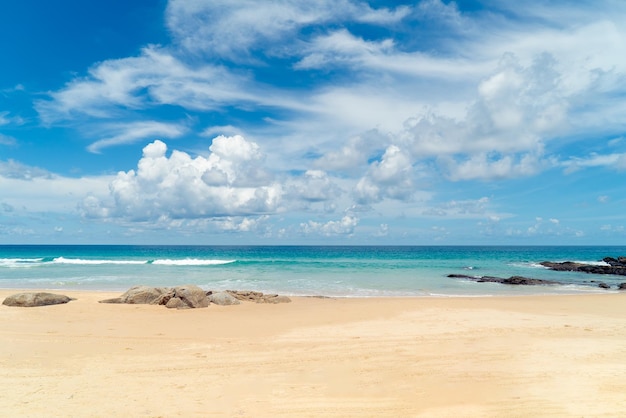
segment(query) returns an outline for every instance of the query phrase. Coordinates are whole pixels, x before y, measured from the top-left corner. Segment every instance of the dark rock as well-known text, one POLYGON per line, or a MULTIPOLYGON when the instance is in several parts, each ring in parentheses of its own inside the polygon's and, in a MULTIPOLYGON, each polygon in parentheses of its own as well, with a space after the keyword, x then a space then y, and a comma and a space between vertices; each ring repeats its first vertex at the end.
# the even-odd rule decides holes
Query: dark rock
POLYGON ((471 280, 482 283, 487 282, 504 284, 513 285, 543 285, 562 284, 559 282, 547 280, 528 278, 520 276, 513 276, 509 278, 502 278, 490 276, 471 276, 459 274, 451 274, 447 277, 453 278, 457 278, 471 280))
POLYGON ((610 289, 610 286, 607 284, 603 282, 599 282, 598 285, 598 287, 605 289, 610 289))
POLYGON ((626 282, 622 282, 624 283, 620 283, 618 287, 618 290, 626 290, 626 282))
POLYGON ((622 275, 626 275, 626 257, 619 257, 616 259, 610 257, 606 257, 602 260, 610 265, 595 265, 571 262, 572 261, 560 262, 552 262, 546 261, 539 263, 543 266, 556 271, 568 271, 583 272, 593 274, 603 274, 622 275))
POLYGON ((3 301, 3 305, 17 307, 33 307, 63 304, 67 303, 73 299, 65 295, 54 294, 45 292, 36 292, 32 293, 21 293, 12 295, 8 297, 3 301))

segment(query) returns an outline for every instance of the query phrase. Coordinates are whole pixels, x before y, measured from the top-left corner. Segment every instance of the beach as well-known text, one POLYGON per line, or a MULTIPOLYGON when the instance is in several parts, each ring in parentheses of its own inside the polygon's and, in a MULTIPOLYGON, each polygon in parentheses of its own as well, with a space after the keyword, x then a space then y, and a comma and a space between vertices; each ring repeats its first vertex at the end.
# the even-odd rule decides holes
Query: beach
MULTIPOLYGON (((64 305, 30 308, 0 306, 0 412, 12 416, 142 416, 147 417, 214 416, 234 417, 305 416, 427 416, 624 416, 626 412, 626 294, 419 298, 293 298, 292 303, 274 305, 249 303, 233 306, 210 306, 204 309, 172 310, 162 306, 99 304, 98 300, 120 295, 112 292, 63 291, 76 300, 64 305)), ((17 290, 0 290, 1 300, 17 290)))

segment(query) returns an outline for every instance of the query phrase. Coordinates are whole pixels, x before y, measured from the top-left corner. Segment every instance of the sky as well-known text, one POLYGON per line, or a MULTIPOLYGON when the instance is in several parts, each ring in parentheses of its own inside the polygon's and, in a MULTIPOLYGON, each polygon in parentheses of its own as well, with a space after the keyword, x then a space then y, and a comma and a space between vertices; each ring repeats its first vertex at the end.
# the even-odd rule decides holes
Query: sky
POLYGON ((504 0, 415 1, 351 0, 111 0, 106 2, 23 0, 3 3, 0 20, 0 244, 116 244, 299 245, 626 245, 626 2, 619 0, 529 0, 521 3, 504 0))

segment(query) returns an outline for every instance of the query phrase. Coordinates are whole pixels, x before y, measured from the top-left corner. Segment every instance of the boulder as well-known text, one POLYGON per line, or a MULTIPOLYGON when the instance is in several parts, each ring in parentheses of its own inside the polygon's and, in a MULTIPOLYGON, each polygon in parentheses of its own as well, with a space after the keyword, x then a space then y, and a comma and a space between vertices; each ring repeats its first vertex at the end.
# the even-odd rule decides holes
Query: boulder
POLYGON ((215 304, 224 306, 231 305, 237 305, 241 303, 238 299, 228 292, 224 291, 225 292, 219 292, 213 293, 208 296, 210 302, 215 304))
POLYGON ((65 295, 54 294, 45 292, 35 292, 33 293, 20 293, 9 296, 3 301, 3 305, 17 307, 33 307, 63 304, 67 303, 73 299, 65 295))
POLYGON ((160 305, 177 308, 198 308, 207 307, 209 304, 206 292, 199 287, 194 285, 189 285, 171 288, 167 288, 143 286, 136 286, 130 289, 121 296, 117 298, 102 300, 99 303, 147 304, 160 305), (171 299, 178 299, 173 301, 171 299))
POLYGON ((172 309, 189 309, 190 307, 181 299, 177 297, 173 297, 169 299, 165 305, 167 308, 172 309))
POLYGON ((173 288, 173 297, 179 299, 189 308, 204 308, 209 306, 209 300, 207 296, 205 291, 199 287, 195 285, 188 285, 186 286, 181 286, 173 288))
POLYGON ((603 282, 599 282, 601 283, 598 283, 598 287, 605 289, 610 289, 610 285, 607 284, 603 282))
POLYGON ((169 289, 156 287, 142 286, 133 287, 117 298, 107 299, 99 301, 101 303, 113 303, 136 304, 159 304, 161 297, 168 292, 169 289))
POLYGON ((619 290, 626 290, 626 282, 622 282, 624 283, 620 283, 618 287, 619 290))

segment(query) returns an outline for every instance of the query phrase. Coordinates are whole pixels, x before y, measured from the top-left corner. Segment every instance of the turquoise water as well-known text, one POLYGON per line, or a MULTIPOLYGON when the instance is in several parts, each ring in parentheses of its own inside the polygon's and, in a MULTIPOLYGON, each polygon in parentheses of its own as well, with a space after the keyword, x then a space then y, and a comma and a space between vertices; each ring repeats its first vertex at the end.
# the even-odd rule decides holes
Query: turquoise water
POLYGON ((0 246, 0 288, 31 288, 122 291, 134 285, 171 286, 185 284, 196 284, 207 290, 254 290, 292 295, 318 295, 359 297, 382 296, 416 296, 509 295, 596 292, 607 292, 596 287, 590 280, 602 281, 616 288, 619 283, 626 282, 626 277, 550 271, 537 264, 542 261, 565 261, 598 262, 604 257, 626 255, 626 247, 556 247, 398 246, 95 246, 0 246), (514 275, 565 282, 558 286, 510 286, 447 278, 451 273, 484 276, 509 277, 514 275))

